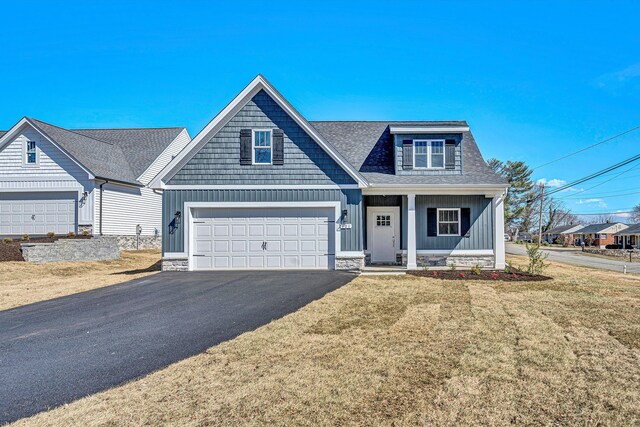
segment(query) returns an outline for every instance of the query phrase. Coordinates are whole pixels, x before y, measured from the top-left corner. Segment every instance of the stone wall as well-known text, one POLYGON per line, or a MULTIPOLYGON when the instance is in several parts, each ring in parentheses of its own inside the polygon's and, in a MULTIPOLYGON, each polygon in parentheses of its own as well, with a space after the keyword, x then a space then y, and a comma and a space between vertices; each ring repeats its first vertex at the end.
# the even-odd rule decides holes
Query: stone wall
POLYGON ((162 258, 162 271, 188 271, 188 260, 183 258, 162 258))
POLYGON ((118 235, 112 237, 116 239, 120 251, 121 250, 132 250, 155 249, 161 249, 162 241, 161 236, 138 236, 122 235, 118 235))
MULTIPOLYGON (((605 249, 591 248, 585 247, 584 252, 593 254, 610 256, 617 257, 629 260, 629 249, 605 249)), ((631 253, 632 260, 640 260, 640 251, 636 250, 631 253)))
POLYGON ((61 239, 51 243, 23 243, 21 246, 23 257, 25 261, 39 264, 52 262, 75 261, 89 261, 108 260, 119 259, 120 253, 116 240, 108 237, 99 237, 88 239, 61 239))
MULTIPOLYGON (((456 267, 465 268, 469 268, 477 265, 478 266, 484 268, 494 268, 495 264, 495 257, 492 255, 468 256, 452 255, 424 255, 418 254, 416 257, 418 267, 428 266, 429 267, 441 267, 450 266, 454 263, 456 267)), ((403 265, 407 265, 407 255, 405 252, 402 256, 403 260, 403 265)))
POLYGON ((359 271, 363 269, 365 265, 365 255, 338 255, 335 259, 335 270, 340 270, 359 271))

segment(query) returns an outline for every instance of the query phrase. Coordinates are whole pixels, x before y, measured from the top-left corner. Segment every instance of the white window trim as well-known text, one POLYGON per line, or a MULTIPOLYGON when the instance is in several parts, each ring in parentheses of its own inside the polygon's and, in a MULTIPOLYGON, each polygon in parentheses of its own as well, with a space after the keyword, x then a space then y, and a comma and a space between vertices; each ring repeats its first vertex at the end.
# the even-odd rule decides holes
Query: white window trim
MULTIPOLYGON (((461 237, 461 208, 437 208, 437 237, 461 237), (440 221, 440 214, 439 216, 440 211, 458 211, 458 234, 441 234, 439 229, 440 221)), ((446 221, 446 223, 454 223, 450 221, 446 221)))
POLYGON ((420 170, 441 170, 446 168, 446 141, 443 139, 413 139, 413 169, 420 170), (427 167, 416 167, 416 160, 415 162, 416 154, 416 142, 427 142, 427 167), (433 142, 442 142, 442 147, 443 151, 442 155, 443 157, 443 167, 432 167, 432 146, 433 142))
POLYGON ((22 154, 23 166, 29 168, 34 168, 39 167, 40 153, 39 145, 37 141, 32 139, 28 138, 23 141, 22 148, 22 154), (35 163, 28 163, 28 158, 27 147, 29 142, 35 142, 35 159, 36 159, 35 163))
POLYGON ((273 129, 252 129, 252 165, 272 165, 273 159, 273 129), (256 147, 255 142, 255 136, 257 132, 269 132, 269 144, 268 148, 270 149, 270 159, 268 163, 256 163, 255 158, 255 152, 256 148, 267 148, 266 146, 262 146, 256 147))

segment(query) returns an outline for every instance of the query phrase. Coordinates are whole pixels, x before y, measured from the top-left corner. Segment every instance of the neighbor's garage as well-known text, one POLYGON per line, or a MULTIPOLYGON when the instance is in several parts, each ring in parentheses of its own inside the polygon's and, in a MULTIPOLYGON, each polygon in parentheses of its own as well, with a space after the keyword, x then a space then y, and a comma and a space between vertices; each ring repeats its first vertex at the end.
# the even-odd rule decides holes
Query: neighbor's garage
POLYGON ((192 266, 193 270, 236 269, 324 269, 333 268, 334 245, 335 235, 333 231, 335 212, 333 208, 196 208, 192 213, 193 218, 191 240, 192 266))
POLYGON ((32 193, 8 192, 0 194, 0 236, 43 235, 53 232, 59 235, 75 232, 77 192, 43 193, 32 193))

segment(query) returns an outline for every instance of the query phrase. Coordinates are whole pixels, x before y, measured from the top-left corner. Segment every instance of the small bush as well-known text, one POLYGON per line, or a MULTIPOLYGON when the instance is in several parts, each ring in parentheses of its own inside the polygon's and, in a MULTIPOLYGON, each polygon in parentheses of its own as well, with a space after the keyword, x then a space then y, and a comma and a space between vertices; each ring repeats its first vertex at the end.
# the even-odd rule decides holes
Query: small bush
POLYGON ((30 236, 28 234, 24 234, 22 237, 22 241, 28 241, 30 240, 30 236))
POLYGON ((529 260, 527 268, 527 273, 537 275, 541 275, 548 265, 544 262, 547 258, 549 254, 544 254, 537 245, 533 244, 527 244, 526 248, 529 260))
POLYGON ((48 238, 53 238, 55 237, 55 233, 53 232, 48 232, 47 235, 48 238))
POLYGON ((90 234, 88 230, 83 230, 82 233, 83 236, 88 236, 90 234))
POLYGON ((472 274, 479 275, 480 275, 482 270, 480 266, 476 264, 472 268, 471 266, 471 270, 472 274))
POLYGON ((522 244, 525 242, 522 240, 518 240, 517 239, 516 244, 522 244))
POLYGON ((461 272, 461 273, 458 274, 459 277, 464 278, 465 276, 465 274, 461 272))
POLYGON ((423 271, 429 271, 429 266, 427 265, 423 265, 422 267, 423 271))
POLYGON ((547 246, 551 245, 546 241, 543 241, 542 244, 542 246, 547 246))
POLYGON ((437 271, 433 271, 432 274, 433 277, 437 277, 438 275, 437 271))
POLYGON ((606 249, 622 249, 622 245, 614 244, 610 244, 605 246, 606 249))
POLYGON ((3 240, 4 243, 7 244, 12 243, 13 241, 13 239, 9 237, 5 237, 3 240))
POLYGON ((74 232, 71 232, 67 233, 67 238, 74 238, 76 236, 74 232))
POLYGON ((457 269, 456 263, 455 262, 451 262, 450 266, 449 266, 451 271, 455 272, 457 269))
POLYGON ((491 276, 493 280, 497 280, 499 276, 497 272, 493 272, 491 275, 491 276))

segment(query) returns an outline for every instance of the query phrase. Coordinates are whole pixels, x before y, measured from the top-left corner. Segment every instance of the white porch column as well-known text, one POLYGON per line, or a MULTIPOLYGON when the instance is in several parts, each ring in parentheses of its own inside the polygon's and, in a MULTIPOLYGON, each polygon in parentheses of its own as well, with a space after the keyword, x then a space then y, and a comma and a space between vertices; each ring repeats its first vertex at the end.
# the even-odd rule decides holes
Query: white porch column
POLYGON ((505 262, 505 250, 504 227, 504 194, 498 194, 493 197, 492 201, 492 205, 494 224, 494 246, 495 268, 498 269, 504 269, 506 265, 505 262))
POLYGON ((416 238, 416 229, 415 206, 415 194, 408 194, 407 197, 408 213, 407 236, 407 270, 413 270, 417 269, 417 261, 416 238))

